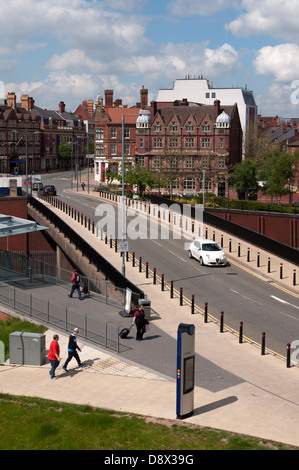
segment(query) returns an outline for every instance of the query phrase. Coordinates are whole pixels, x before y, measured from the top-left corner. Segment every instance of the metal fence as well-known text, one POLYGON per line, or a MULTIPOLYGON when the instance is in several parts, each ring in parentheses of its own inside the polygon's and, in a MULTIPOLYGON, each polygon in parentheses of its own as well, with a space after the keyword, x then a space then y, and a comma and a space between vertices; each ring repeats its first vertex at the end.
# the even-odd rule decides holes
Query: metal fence
POLYGON ((119 327, 109 322, 102 322, 89 317, 85 314, 81 314, 67 307, 63 307, 47 300, 33 295, 31 292, 27 292, 14 286, 0 282, 0 302, 12 309, 23 313, 28 316, 37 319, 39 322, 48 324, 56 328, 67 331, 72 331, 74 327, 79 327, 81 336, 88 340, 97 344, 113 350, 120 353, 119 332, 119 327))
MULTIPOLYGON (((72 271, 68 270, 46 262, 43 259, 29 258, 24 254, 4 250, 0 250, 0 274, 2 282, 11 282, 23 279, 27 279, 30 284, 39 281, 56 285, 69 289, 72 275, 72 271)), ((125 301, 125 294, 126 290, 121 288, 115 288, 120 292, 123 297, 123 301, 121 302, 110 297, 109 296, 106 282, 98 279, 91 279, 81 274, 81 287, 87 286, 88 291, 94 299, 115 306, 122 306, 125 301)))

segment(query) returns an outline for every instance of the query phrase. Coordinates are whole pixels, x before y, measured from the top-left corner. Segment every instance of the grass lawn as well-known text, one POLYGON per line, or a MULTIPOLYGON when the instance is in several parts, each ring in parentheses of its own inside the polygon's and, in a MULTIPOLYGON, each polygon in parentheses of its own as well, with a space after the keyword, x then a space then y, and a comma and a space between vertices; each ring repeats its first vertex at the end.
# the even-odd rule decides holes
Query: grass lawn
MULTIPOLYGON (((178 421, 157 420, 131 414, 123 414, 111 411, 93 408, 89 406, 75 405, 49 401, 42 399, 27 397, 22 397, 0 394, 0 450, 160 450, 166 452, 172 450, 289 450, 293 447, 256 438, 249 437, 223 431, 191 425, 178 421)), ((9 334, 15 331, 22 331, 40 333, 44 333, 47 328, 33 323, 10 317, 0 323, 0 338, 5 344, 6 359, 9 354, 9 334)))
POLYGON ((0 450, 159 450, 163 451, 178 450, 292 450, 291 446, 271 442, 227 432, 190 425, 186 425, 180 422, 163 420, 150 420, 138 415, 118 413, 86 406, 61 403, 34 398, 13 396, 0 394, 0 450))

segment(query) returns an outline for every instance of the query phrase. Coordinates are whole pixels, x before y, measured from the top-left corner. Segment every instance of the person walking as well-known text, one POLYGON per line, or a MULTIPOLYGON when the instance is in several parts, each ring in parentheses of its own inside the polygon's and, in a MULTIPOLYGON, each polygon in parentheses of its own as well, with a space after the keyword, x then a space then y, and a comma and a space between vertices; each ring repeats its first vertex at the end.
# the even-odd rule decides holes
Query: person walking
POLYGON ((72 358, 75 358, 78 364, 78 367, 83 367, 83 366, 77 351, 78 349, 81 353, 81 350, 77 343, 77 336, 79 332, 79 328, 75 328, 69 337, 68 348, 68 357, 63 366, 62 369, 64 372, 68 372, 67 367, 72 358))
POLYGON ((145 324, 148 323, 146 319, 145 318, 144 310, 142 305, 139 305, 134 315, 134 317, 132 323, 132 327, 135 323, 137 329, 136 336, 136 340, 139 341, 143 340, 143 336, 145 331, 145 324))
POLYGON ((72 298, 74 291, 77 290, 78 294, 80 300, 82 300, 80 285, 80 276, 76 269, 73 271, 72 280, 72 286, 70 294, 68 295, 71 299, 72 298))
POLYGON ((51 379, 56 379, 55 372, 59 364, 61 359, 60 356, 60 347, 58 342, 59 340, 59 335, 54 333, 52 342, 51 342, 48 354, 48 358, 51 364, 51 369, 49 372, 51 379))

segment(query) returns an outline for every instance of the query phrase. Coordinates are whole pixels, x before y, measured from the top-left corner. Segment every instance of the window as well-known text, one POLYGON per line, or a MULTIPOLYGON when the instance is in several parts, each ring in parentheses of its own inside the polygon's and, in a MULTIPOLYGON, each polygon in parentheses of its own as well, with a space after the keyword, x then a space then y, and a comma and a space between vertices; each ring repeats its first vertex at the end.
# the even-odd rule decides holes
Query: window
POLYGON ((192 156, 188 156, 190 157, 186 157, 185 162, 185 167, 186 169, 190 169, 194 168, 194 157, 192 156))
POLYGON ((161 168, 162 166, 162 161, 163 163, 162 157, 158 156, 154 156, 153 159, 153 167, 156 168, 161 168))
POLYGON ((226 168, 225 167, 225 157, 219 157, 218 160, 218 167, 222 169, 226 168))
POLYGON ((224 138, 220 138, 220 148, 224 148, 224 138))
POLYGON ((178 138, 174 138, 172 137, 170 138, 169 139, 169 147, 172 148, 178 148, 178 138))
POLYGON ((104 155, 104 145, 101 143, 96 143, 96 155, 104 155))
POLYGON ((176 132, 178 131, 178 127, 176 122, 174 120, 171 124, 169 130, 170 128, 170 132, 176 132))
POLYGON ((202 138, 202 148, 210 148, 211 139, 209 138, 202 138))
POLYGON ((145 139, 141 138, 139 140, 139 146, 140 148, 144 148, 144 140, 145 139))
POLYGON ((117 155, 117 145, 113 144, 111 144, 110 147, 110 155, 117 155))
POLYGON ((162 148, 162 138, 154 138, 153 147, 156 148, 162 148))
POLYGON ((195 143, 195 139, 193 138, 186 138, 185 140, 185 144, 186 148, 194 148, 195 143))
POLYGON ((194 132, 194 126, 191 121, 188 121, 187 125, 185 127, 185 131, 188 132, 194 132))
POLYGON ((130 129, 124 129, 124 137, 125 139, 129 139, 130 137, 130 129))
POLYGON ((96 140, 103 140, 104 138, 104 129, 102 128, 97 128, 96 131, 96 140))
POLYGON ((117 133, 116 129, 111 129, 110 131, 110 135, 111 139, 116 139, 117 135, 117 133))
POLYGON ((143 156, 139 156, 137 160, 137 163, 142 167, 146 166, 145 165, 145 157, 143 156))
POLYGON ((196 184, 195 178, 184 178, 184 189, 189 190, 195 190, 196 184))
POLYGON ((207 169, 205 168, 209 168, 210 165, 209 160, 209 156, 203 156, 202 159, 201 164, 202 168, 207 169))
POLYGON ((214 91, 212 94, 212 98, 216 99, 214 98, 216 98, 216 93, 214 91))
POLYGON ((207 92, 205 95, 206 98, 210 98, 210 93, 207 92))
POLYGON ((161 122, 158 122, 154 125, 153 130, 154 128, 154 132, 162 132, 162 127, 160 123, 161 122))
POLYGON ((131 146, 129 144, 125 144, 124 147, 124 152, 126 156, 127 156, 131 155, 130 150, 131 146))
POLYGON ((203 123, 201 130, 202 128, 202 132, 210 132, 211 128, 210 124, 207 122, 209 121, 205 121, 204 124, 203 123))
POLYGON ((174 169, 178 168, 178 157, 174 156, 171 156, 169 160, 169 167, 170 169, 174 169))

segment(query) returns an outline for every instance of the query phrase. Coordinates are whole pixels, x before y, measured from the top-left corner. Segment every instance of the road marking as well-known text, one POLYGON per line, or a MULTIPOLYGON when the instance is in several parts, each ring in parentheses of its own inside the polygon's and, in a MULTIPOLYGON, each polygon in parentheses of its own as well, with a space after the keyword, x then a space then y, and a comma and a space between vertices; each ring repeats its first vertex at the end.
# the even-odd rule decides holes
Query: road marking
POLYGON ((230 289, 232 292, 249 301, 253 303, 255 303, 261 306, 262 304, 242 294, 232 289, 230 289))
POLYGON ((273 295, 271 295, 272 298, 282 303, 290 306, 299 310, 299 306, 294 305, 277 297, 273 295))
POLYGON ((180 257, 175 253, 169 250, 169 254, 170 253, 175 256, 180 260, 186 263, 187 262, 186 259, 180 257))

